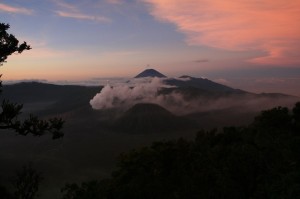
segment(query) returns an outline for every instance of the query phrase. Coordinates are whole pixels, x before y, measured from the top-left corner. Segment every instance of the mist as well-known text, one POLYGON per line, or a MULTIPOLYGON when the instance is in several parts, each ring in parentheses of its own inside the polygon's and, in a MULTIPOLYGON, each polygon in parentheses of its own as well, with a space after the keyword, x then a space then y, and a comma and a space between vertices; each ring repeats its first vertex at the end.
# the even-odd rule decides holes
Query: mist
MULTIPOLYGON (((277 106, 292 106, 297 101, 295 98, 279 97, 273 98, 269 96, 257 95, 251 93, 243 95, 226 95, 219 97, 209 97, 205 96, 189 97, 174 86, 165 84, 165 81, 171 78, 159 78, 155 77, 153 78, 141 78, 131 79, 122 83, 109 83, 98 93, 90 100, 90 105, 96 110, 118 109, 121 111, 125 111, 134 105, 140 103, 152 103, 157 104, 177 115, 184 115, 199 112, 206 112, 227 109, 234 109, 241 112, 252 111, 256 112, 267 108, 271 108, 277 106), (162 92, 169 89, 171 92, 162 92)), ((176 78, 177 80, 184 81, 188 81, 189 77, 185 77, 181 78, 176 78)))
MULTIPOLYGON (((12 85, 5 85, 3 89, 3 97, 13 101, 17 99, 25 103, 23 112, 28 113, 33 113, 43 118, 57 116, 66 120, 64 131, 65 135, 63 139, 54 141, 47 135, 38 138, 30 136, 23 137, 19 136, 14 136, 14 132, 4 131, 1 135, 0 144, 1 148, 0 159, 3 163, 0 167, 3 182, 8 182, 14 175, 14 171, 24 163, 32 161, 37 169, 44 173, 45 179, 41 188, 43 194, 42 198, 48 199, 57 198, 60 194, 60 189, 66 182, 80 182, 94 178, 103 179, 111 174, 119 154, 127 152, 135 148, 143 147, 160 140, 170 140, 180 138, 193 139, 196 133, 201 129, 221 128, 225 126, 233 126, 247 125, 251 123, 260 110, 264 110, 278 106, 284 106, 291 107, 299 99, 284 95, 260 95, 248 93, 229 95, 219 94, 205 95, 202 90, 192 89, 167 85, 166 83, 169 78, 140 78, 138 79, 120 80, 116 81, 107 79, 107 85, 94 87, 76 86, 60 86, 41 83, 27 83, 12 85), (174 113, 175 117, 164 118, 164 111, 161 115, 145 114, 139 114, 135 117, 123 112, 129 109, 137 103, 155 103, 174 113), (154 128, 147 132, 143 128, 152 120, 161 121, 161 123, 150 123, 154 128), (162 125, 166 125, 169 129, 161 130, 162 125), (183 129, 173 127, 178 123, 183 129), (130 127, 128 131, 124 127, 130 127), (141 128, 134 132, 137 127, 141 128)), ((175 79, 188 82, 189 77, 175 79)), ((152 110, 146 109, 150 114, 152 110)))
POLYGON ((164 88, 168 88, 173 87, 165 84, 164 84, 162 78, 146 78, 134 79, 130 80, 125 83, 112 86, 108 84, 102 89, 100 93, 96 94, 90 101, 92 108, 97 110, 115 108, 125 110, 138 103, 154 103, 158 104, 162 106, 167 106, 167 102, 171 101, 181 103, 183 102, 182 96, 174 94, 165 95, 159 94, 159 91, 164 88))

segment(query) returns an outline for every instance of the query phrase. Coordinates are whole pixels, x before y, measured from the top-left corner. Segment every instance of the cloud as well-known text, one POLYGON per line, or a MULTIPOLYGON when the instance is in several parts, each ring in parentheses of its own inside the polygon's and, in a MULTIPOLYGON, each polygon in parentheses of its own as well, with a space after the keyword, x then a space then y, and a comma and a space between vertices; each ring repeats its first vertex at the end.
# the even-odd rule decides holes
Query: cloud
POLYGON ((91 106, 95 109, 123 108, 127 109, 129 107, 139 102, 151 102, 156 101, 158 89, 163 86, 161 79, 157 78, 150 79, 144 78, 133 80, 124 84, 124 83, 118 85, 112 86, 108 84, 90 101, 91 106))
POLYGON ((45 40, 41 40, 29 38, 27 39, 23 39, 26 40, 33 48, 20 56, 17 55, 12 57, 14 57, 14 59, 27 59, 27 58, 31 59, 35 59, 54 58, 59 58, 68 56, 72 55, 76 52, 78 52, 78 50, 67 50, 69 51, 55 49, 50 47, 49 46, 48 42, 45 40))
POLYGON ((56 14, 61 17, 72 18, 82 20, 90 20, 100 22, 108 22, 111 20, 108 18, 100 16, 96 16, 88 15, 77 12, 73 12, 59 11, 55 11, 56 14))
MULTIPOLYGON (((161 92, 163 88, 175 88, 163 82, 169 78, 139 78, 137 79, 132 79, 125 82, 116 84, 113 86, 109 84, 103 87, 104 88, 89 101, 92 108, 98 110, 117 109, 121 112, 128 109, 138 103, 155 103, 178 115, 182 115, 191 113, 236 108, 240 111, 257 111, 263 108, 270 108, 281 105, 290 104, 294 104, 297 99, 288 99, 282 98, 274 99, 270 97, 261 97, 248 95, 232 96, 228 95, 226 96, 213 98, 204 96, 192 97, 188 97, 182 92, 174 90, 170 92, 161 92)), ((182 79, 183 82, 188 80, 182 79)), ((228 81, 223 79, 220 81, 228 81)))
POLYGON ((200 59, 198 60, 193 61, 196 63, 202 63, 209 62, 209 60, 207 59, 200 59))
POLYGON ((33 14, 33 10, 28 9, 19 7, 14 7, 6 4, 0 3, 0 13, 1 11, 5 12, 17 14, 31 15, 33 14))
POLYGON ((248 61, 259 64, 270 64, 274 65, 291 64, 300 64, 300 28, 299 24, 300 18, 300 0, 288 0, 284 1, 278 0, 268 0, 254 1, 234 0, 230 1, 216 0, 142 0, 149 5, 151 14, 157 19, 161 21, 173 23, 177 26, 178 31, 183 32, 186 36, 186 42, 190 45, 204 45, 212 47, 235 51, 260 51, 262 55, 248 61))
POLYGON ((60 17, 71 18, 81 20, 87 20, 99 22, 109 22, 112 20, 108 18, 103 16, 96 15, 86 14, 77 7, 76 5, 67 3, 63 1, 59 0, 55 0, 53 1, 59 8, 60 6, 60 9, 55 11, 56 15, 60 17))
POLYGON ((189 107, 186 107, 190 104, 184 100, 183 95, 174 92, 167 94, 162 94, 158 92, 163 88, 169 88, 174 86, 165 85, 163 81, 164 79, 154 77, 156 78, 144 78, 132 79, 124 83, 116 84, 114 87, 108 84, 102 89, 100 93, 96 94, 90 101, 90 105, 91 105, 93 109, 101 110, 106 109, 116 108, 122 110, 126 110, 135 104, 140 103, 153 103, 158 104, 164 107, 177 113, 185 113, 187 110, 190 111, 189 107))
POLYGON ((53 0, 54 3, 58 6, 64 9, 75 12, 79 12, 78 11, 77 7, 72 4, 65 3, 64 1, 58 0, 53 0))
POLYGON ((285 83, 286 79, 284 78, 280 78, 270 77, 268 78, 263 78, 257 79, 256 78, 255 83, 264 84, 280 84, 285 83))
POLYGON ((107 3, 112 4, 120 5, 124 3, 124 1, 120 0, 106 0, 107 3))

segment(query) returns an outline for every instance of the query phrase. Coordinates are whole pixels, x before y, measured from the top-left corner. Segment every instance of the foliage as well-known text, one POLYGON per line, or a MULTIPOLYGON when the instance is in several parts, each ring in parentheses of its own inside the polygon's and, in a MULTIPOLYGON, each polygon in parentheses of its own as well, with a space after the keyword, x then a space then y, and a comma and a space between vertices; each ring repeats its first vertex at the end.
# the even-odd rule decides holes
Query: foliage
POLYGON ((246 127, 226 127, 220 133, 216 130, 199 132, 193 142, 182 139, 153 143, 150 147, 146 147, 121 155, 116 169, 111 178, 106 180, 78 184, 67 185, 62 190, 64 194, 63 199, 70 199, 89 198, 90 194, 96 199, 137 199, 141 198, 148 199, 188 198, 245 199, 256 198, 289 199, 300 198, 300 146, 299 117, 300 103, 297 103, 292 111, 282 107, 278 107, 263 112, 257 116, 252 124, 246 127))
POLYGON ((1 199, 14 199, 13 195, 4 187, 0 185, 0 193, 1 199))
POLYGON ((43 180, 40 173, 33 169, 31 165, 30 164, 27 166, 23 166, 23 168, 19 171, 17 171, 16 176, 16 178, 13 184, 13 185, 15 189, 15 194, 14 194, 16 199, 34 199, 37 194, 39 187, 40 182, 43 180))
POLYGON ((14 35, 7 33, 7 31, 10 27, 9 24, 0 23, 0 36, 1 40, 0 51, 0 64, 1 64, 6 61, 7 57, 12 54, 16 52, 18 53, 22 53, 25 50, 29 50, 32 48, 25 42, 23 42, 23 43, 19 45, 19 41, 16 39, 14 35))
MULTIPOLYGON (((62 137, 63 133, 61 131, 64 123, 63 119, 55 118, 47 120, 42 120, 35 116, 31 116, 23 121, 19 120, 19 116, 23 107, 23 106, 19 104, 9 102, 8 100, 3 100, 0 110, 1 110, 0 115, 0 129, 11 129, 15 130, 18 134, 23 135, 31 134, 36 136, 40 136, 48 132, 52 134, 52 138, 55 139, 62 137)), ((19 42, 14 35, 7 33, 7 31, 10 27, 8 24, 0 23, 0 66, 5 63, 7 58, 14 53, 21 53, 25 50, 29 50, 32 48, 25 42, 19 45, 19 42)), ((0 80, 0 94, 2 85, 0 80)))
POLYGON ((298 102, 293 109, 293 118, 296 125, 297 130, 300 131, 300 102, 298 102))
POLYGON ((64 188, 61 189, 61 191, 65 193, 63 197, 63 199, 91 199, 106 198, 106 193, 108 192, 109 182, 105 180, 101 181, 100 181, 92 180, 94 181, 84 182, 80 185, 82 186, 79 186, 75 183, 70 184, 66 184, 64 188))

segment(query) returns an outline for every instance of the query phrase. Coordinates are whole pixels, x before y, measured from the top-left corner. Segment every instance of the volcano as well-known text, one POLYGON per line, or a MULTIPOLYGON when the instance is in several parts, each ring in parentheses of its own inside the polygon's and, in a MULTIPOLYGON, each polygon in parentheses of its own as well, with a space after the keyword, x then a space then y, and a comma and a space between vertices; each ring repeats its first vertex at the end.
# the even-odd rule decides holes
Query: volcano
POLYGON ((115 123, 115 130, 123 132, 138 134, 148 133, 163 132, 173 132, 180 129, 180 130, 185 129, 192 126, 192 122, 187 119, 183 117, 177 116, 170 112, 166 109, 156 104, 148 103, 140 103, 135 105, 125 112, 123 116, 120 117, 115 123))
POLYGON ((155 77, 162 78, 166 77, 166 76, 159 72, 154 69, 147 69, 145 70, 136 76, 134 77, 136 78, 140 78, 151 77, 155 77))

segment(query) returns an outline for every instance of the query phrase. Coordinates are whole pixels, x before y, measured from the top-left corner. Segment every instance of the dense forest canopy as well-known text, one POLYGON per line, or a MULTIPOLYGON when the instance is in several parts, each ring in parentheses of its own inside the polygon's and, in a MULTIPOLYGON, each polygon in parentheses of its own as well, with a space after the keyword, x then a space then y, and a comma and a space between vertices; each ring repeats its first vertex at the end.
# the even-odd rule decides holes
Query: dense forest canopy
POLYGON ((154 143, 149 147, 134 150, 120 156, 116 170, 112 174, 111 178, 102 180, 94 180, 80 184, 67 184, 62 190, 64 199, 87 199, 91 198, 100 199, 123 199, 127 198, 134 199, 144 198, 149 199, 187 198, 246 199, 254 198, 291 199, 299 198, 300 192, 300 103, 297 103, 291 112, 287 108, 279 107, 264 111, 256 117, 253 123, 245 127, 226 127, 220 132, 216 130, 199 132, 193 142, 182 139, 154 143))

